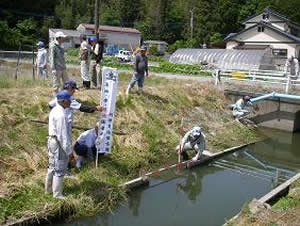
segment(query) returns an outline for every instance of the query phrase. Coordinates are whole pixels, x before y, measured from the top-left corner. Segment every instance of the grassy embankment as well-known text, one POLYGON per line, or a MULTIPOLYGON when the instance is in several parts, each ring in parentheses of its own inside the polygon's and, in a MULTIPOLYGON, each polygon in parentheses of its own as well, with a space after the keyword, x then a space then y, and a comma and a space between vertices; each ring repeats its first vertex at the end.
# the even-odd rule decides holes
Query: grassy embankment
MULTIPOLYGON (((176 161, 176 154, 174 150, 179 138, 177 133, 182 116, 182 108, 185 112, 184 131, 188 131, 196 122, 202 126, 207 137, 208 150, 213 152, 220 151, 226 148, 258 139, 254 130, 232 120, 231 114, 227 108, 228 104, 224 95, 208 83, 184 82, 152 77, 146 80, 145 94, 139 95, 134 92, 128 99, 124 94, 130 74, 120 74, 119 90, 114 126, 115 131, 122 131, 125 135, 113 135, 113 141, 112 154, 102 157, 97 170, 93 164, 87 165, 72 178, 66 178, 64 192, 68 200, 63 201, 57 200, 43 193, 43 183, 47 165, 47 153, 46 146, 47 126, 30 122, 31 118, 46 121, 49 113, 47 103, 52 97, 52 90, 48 81, 34 81, 24 78, 16 82, 5 75, 0 74, 0 211, 0 225, 10 222, 27 218, 46 218, 50 216, 70 212, 73 217, 92 215, 102 211, 109 211, 126 199, 126 193, 119 185, 160 166, 165 166, 176 161)), ((76 112, 74 125, 92 128, 99 117, 95 114, 89 114, 76 112)), ((99 99, 98 92, 94 90, 82 90, 75 95, 82 103, 97 104, 99 99)), ((73 141, 83 131, 73 129, 73 141)))
POLYGON ((271 209, 261 208, 259 212, 253 213, 250 212, 248 204, 245 204, 241 212, 241 215, 235 220, 229 223, 228 222, 228 226, 242 226, 246 225, 253 226, 293 226, 300 225, 300 218, 299 214, 300 210, 300 179, 291 185, 289 193, 285 196, 281 198, 273 205, 271 209))

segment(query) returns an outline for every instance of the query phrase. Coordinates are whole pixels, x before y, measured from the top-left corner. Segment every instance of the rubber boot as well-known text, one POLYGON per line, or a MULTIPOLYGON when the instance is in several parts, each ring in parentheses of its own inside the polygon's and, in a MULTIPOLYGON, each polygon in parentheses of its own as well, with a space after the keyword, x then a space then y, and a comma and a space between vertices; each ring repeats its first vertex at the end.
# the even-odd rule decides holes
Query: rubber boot
POLYGON ((80 169, 82 166, 83 161, 83 157, 82 156, 78 156, 76 160, 76 168, 80 169))
POLYGON ((62 199, 66 198, 63 195, 63 182, 64 176, 58 177, 59 176, 54 176, 53 179, 53 188, 52 186, 53 192, 53 197, 55 198, 62 199))
POLYGON ((45 180, 45 192, 48 193, 52 193, 52 188, 53 174, 52 172, 48 170, 45 180))
POLYGON ((189 158, 188 154, 186 152, 182 152, 181 155, 183 161, 187 161, 189 158))
POLYGON ((131 87, 129 85, 126 91, 126 95, 128 96, 130 92, 131 87))

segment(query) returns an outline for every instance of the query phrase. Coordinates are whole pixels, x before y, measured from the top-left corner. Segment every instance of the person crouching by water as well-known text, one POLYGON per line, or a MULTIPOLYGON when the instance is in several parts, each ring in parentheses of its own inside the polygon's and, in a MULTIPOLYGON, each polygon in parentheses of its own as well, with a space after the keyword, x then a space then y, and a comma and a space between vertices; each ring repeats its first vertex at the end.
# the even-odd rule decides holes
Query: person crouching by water
POLYGON ((76 168, 80 169, 82 167, 84 160, 91 161, 95 160, 96 153, 97 151, 95 143, 98 136, 98 134, 99 122, 97 122, 94 128, 86 131, 80 134, 74 146, 74 150, 77 156, 76 163, 76 168))
POLYGON ((65 112, 65 109, 69 108, 71 103, 71 94, 67 90, 63 90, 58 92, 56 96, 57 100, 57 104, 51 111, 49 115, 49 127, 48 148, 48 152, 49 164, 45 181, 45 193, 53 193, 53 197, 63 199, 63 180, 66 173, 69 160, 69 156, 68 154, 72 148, 71 143, 71 135, 68 131, 68 124, 65 112))
POLYGON ((250 113, 247 109, 244 108, 247 106, 252 106, 252 104, 250 100, 251 98, 248 96, 244 96, 244 97, 239 99, 235 104, 231 105, 233 117, 237 120, 239 120, 241 119, 250 113))
POLYGON ((202 131, 201 127, 199 126, 194 126, 192 129, 185 134, 180 143, 176 148, 176 151, 181 155, 183 160, 185 161, 189 159, 189 157, 187 153, 187 150, 194 150, 196 154, 192 159, 194 161, 195 161, 199 160, 202 153, 205 150, 206 146, 206 138, 202 131))

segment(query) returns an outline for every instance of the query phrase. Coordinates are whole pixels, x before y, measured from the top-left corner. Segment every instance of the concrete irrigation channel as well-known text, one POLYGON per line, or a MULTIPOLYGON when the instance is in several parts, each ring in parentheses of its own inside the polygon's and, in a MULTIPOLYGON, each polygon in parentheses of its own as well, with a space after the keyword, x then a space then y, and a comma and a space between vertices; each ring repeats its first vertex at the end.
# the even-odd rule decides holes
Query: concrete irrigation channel
POLYGON ((300 134, 294 134, 282 132, 277 132, 275 136, 265 141, 229 149, 224 152, 205 157, 195 164, 185 163, 179 167, 175 165, 161 169, 151 173, 146 177, 139 178, 126 184, 132 190, 129 194, 128 202, 121 206, 112 213, 91 217, 82 218, 69 223, 63 223, 54 225, 101 225, 105 226, 164 225, 202 225, 206 226, 215 225, 222 225, 238 213, 243 205, 253 199, 259 199, 263 202, 267 202, 275 198, 288 188, 291 183, 299 178, 300 162, 299 142, 300 134))

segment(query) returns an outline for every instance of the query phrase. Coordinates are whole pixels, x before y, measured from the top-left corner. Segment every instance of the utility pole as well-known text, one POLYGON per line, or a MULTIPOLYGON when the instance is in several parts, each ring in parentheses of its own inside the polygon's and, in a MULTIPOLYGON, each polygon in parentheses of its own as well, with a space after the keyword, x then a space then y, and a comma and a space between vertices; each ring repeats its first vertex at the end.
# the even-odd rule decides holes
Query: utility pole
POLYGON ((190 26, 191 32, 190 37, 192 40, 193 36, 194 24, 194 9, 196 8, 192 8, 190 11, 191 15, 190 22, 190 26))
POLYGON ((94 14, 95 22, 95 32, 97 40, 98 42, 99 38, 99 1, 101 0, 95 0, 95 10, 94 14))

